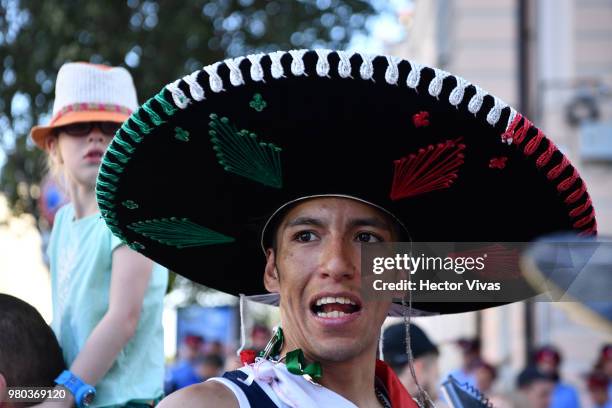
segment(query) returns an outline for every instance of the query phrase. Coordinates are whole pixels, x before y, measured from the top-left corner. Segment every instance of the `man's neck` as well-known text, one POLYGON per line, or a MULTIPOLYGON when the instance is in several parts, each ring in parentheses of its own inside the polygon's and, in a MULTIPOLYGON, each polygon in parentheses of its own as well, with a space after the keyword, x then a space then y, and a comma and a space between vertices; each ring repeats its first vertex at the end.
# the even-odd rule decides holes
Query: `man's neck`
MULTIPOLYGON (((378 400, 375 391, 375 367, 374 350, 366 350, 360 355, 349 360, 340 362, 332 361, 318 361, 322 369, 322 376, 318 383, 352 402, 359 407, 371 408, 375 407, 378 408, 382 406, 378 400)), ((283 355, 294 348, 287 347, 280 353, 283 355)), ((306 356, 309 363, 315 361, 306 356)))
POLYGON ((80 219, 96 213, 99 211, 95 195, 95 191, 94 187, 78 185, 75 183, 70 183, 68 190, 71 202, 73 205, 76 219, 80 219))

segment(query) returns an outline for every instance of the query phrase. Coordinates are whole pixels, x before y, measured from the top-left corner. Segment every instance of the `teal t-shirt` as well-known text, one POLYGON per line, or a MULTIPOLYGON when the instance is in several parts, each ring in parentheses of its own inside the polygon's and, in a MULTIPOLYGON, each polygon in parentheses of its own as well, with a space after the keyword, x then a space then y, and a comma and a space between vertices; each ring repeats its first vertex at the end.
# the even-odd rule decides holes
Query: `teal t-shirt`
MULTIPOLYGON (((53 316, 52 327, 62 348, 65 362, 70 366, 94 329, 108 310, 112 263, 112 252, 123 244, 107 227, 99 213, 76 220, 72 204, 68 204, 57 212, 47 252, 50 262, 52 290, 53 316)), ((164 364, 162 319, 163 301, 168 279, 168 270, 155 264, 144 300, 139 323, 135 335, 123 348, 109 371, 95 386, 97 393, 93 406, 98 407, 120 405, 132 400, 151 400, 160 397, 163 391, 164 364)))

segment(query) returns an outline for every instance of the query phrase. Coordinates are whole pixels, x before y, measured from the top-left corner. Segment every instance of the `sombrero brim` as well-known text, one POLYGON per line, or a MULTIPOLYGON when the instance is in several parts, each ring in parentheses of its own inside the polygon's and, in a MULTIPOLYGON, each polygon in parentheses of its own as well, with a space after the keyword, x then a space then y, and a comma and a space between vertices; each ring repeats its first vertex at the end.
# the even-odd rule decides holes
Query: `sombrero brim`
POLYGON ((105 121, 121 123, 129 118, 129 114, 121 112, 95 111, 80 111, 76 112, 68 112, 47 126, 36 126, 31 129, 31 138, 38 147, 46 150, 45 141, 48 135, 55 129, 59 127, 74 123, 98 121, 105 121))
MULTIPOLYGON (((528 241, 546 233, 569 229, 587 235, 597 233, 594 212, 583 182, 561 151, 524 117, 498 99, 461 78, 439 70, 395 58, 342 52, 300 50, 256 55, 213 64, 165 87, 125 122, 104 156, 97 185, 98 203, 109 228, 133 248, 182 275, 206 285, 232 294, 264 295, 262 273, 265 260, 260 247, 261 232, 269 217, 284 204, 309 196, 338 195, 352 197, 385 209, 405 225, 414 241, 528 241)), ((414 306, 427 313, 450 313, 481 309, 494 305, 489 303, 427 303, 414 306)))

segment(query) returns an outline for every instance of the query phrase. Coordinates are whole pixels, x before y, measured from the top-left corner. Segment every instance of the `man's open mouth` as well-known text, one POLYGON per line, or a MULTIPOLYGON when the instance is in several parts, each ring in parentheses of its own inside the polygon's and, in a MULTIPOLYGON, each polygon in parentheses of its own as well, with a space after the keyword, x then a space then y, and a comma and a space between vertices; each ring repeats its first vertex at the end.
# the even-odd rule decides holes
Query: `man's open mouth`
POLYGON ((358 312, 361 310, 361 301, 351 296, 321 296, 314 299, 311 304, 311 309, 312 313, 321 318, 338 318, 358 312))

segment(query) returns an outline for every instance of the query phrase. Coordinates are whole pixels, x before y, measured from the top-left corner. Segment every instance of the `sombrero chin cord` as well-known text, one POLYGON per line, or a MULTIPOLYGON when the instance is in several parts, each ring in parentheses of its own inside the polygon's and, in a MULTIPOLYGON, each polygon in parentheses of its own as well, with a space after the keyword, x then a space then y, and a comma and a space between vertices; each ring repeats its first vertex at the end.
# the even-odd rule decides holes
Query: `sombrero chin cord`
MULTIPOLYGON (((406 344, 406 353, 408 357, 408 364, 412 378, 413 379, 418 391, 418 396, 414 400, 420 408, 428 408, 432 407, 435 408, 436 406, 427 392, 422 388, 417 379, 413 364, 414 359, 411 346, 410 330, 412 303, 412 291, 409 290, 408 297, 408 304, 407 306, 405 296, 402 297, 402 313, 405 330, 406 344)), ((409 273, 409 284, 411 280, 411 276, 409 273)))
POLYGON ((245 346, 246 342, 245 326, 244 317, 244 312, 245 302, 246 298, 244 294, 240 294, 239 297, 239 301, 240 323, 240 329, 241 343, 240 348, 236 351, 237 356, 240 356, 240 354, 243 350, 245 346))

